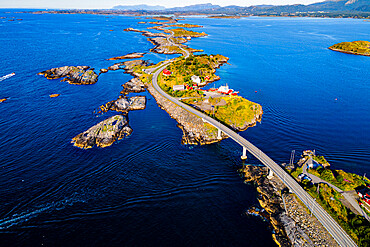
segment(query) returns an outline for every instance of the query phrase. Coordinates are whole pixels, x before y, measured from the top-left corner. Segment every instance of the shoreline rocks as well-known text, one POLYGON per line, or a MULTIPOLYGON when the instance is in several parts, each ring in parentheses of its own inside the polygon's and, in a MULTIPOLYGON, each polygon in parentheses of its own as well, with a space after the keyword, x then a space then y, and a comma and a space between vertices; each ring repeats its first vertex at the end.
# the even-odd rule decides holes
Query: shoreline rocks
POLYGON ((138 110, 142 110, 146 108, 146 97, 144 96, 136 96, 129 98, 125 96, 122 96, 116 100, 111 101, 101 106, 100 107, 100 108, 102 112, 106 112, 110 110, 114 111, 127 113, 129 111, 138 110))
POLYGON ((131 126, 128 126, 128 120, 126 116, 119 115, 115 115, 97 124, 90 128, 86 131, 77 135, 77 136, 72 139, 71 143, 80 148, 85 149, 91 148, 95 145, 102 148, 112 145, 116 140, 120 140, 126 136, 129 136, 132 132, 131 126))
POLYGON ((38 73, 39 75, 43 75, 48 79, 54 79, 65 78, 61 81, 66 81, 70 84, 77 84, 81 85, 94 84, 96 83, 98 79, 98 75, 94 72, 94 69, 93 69, 88 66, 62 66, 64 67, 54 68, 38 73))
POLYGON ((132 28, 127 28, 125 29, 124 30, 124 31, 131 32, 138 32, 142 34, 143 36, 148 37, 166 37, 169 35, 162 33, 153 33, 148 31, 144 31, 132 28))
POLYGON ((182 129, 183 133, 181 144, 199 144, 201 145, 215 143, 227 138, 229 136, 222 134, 222 138, 220 139, 217 138, 217 129, 212 129, 212 127, 202 121, 202 119, 169 101, 161 95, 149 84, 148 89, 149 93, 154 97, 159 107, 167 112, 170 116, 172 118, 176 120, 180 129, 182 129))
POLYGON ((115 60, 130 59, 140 58, 144 56, 147 53, 131 53, 123 56, 119 56, 107 59, 108 60, 115 60))
POLYGON ((267 167, 247 165, 241 169, 241 173, 246 183, 250 182, 255 185, 259 194, 258 196, 258 200, 261 206, 266 214, 264 215, 270 222, 273 228, 273 240, 280 246, 338 246, 335 241, 315 217, 310 215, 295 197, 295 195, 283 192, 288 190, 287 189, 280 179, 276 178, 275 176, 270 179, 267 178, 268 171, 267 167))
POLYGON ((358 40, 360 41, 344 42, 338 43, 329 47, 328 49, 335 51, 344 53, 349 54, 366 56, 370 56, 370 42, 368 41, 358 40))
POLYGON ((134 78, 122 85, 124 89, 121 92, 121 94, 136 93, 144 92, 145 90, 145 86, 143 82, 139 79, 136 77, 134 77, 134 78))

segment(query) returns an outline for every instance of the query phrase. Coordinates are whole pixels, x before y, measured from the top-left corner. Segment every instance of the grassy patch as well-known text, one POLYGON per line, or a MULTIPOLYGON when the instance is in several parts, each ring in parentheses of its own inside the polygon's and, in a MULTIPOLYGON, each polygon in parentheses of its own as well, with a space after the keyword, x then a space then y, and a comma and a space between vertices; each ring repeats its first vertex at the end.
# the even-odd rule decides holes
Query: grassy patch
POLYGON ((332 184, 345 191, 353 190, 361 186, 366 186, 366 182, 364 181, 363 177, 353 173, 346 172, 342 170, 335 170, 327 169, 320 167, 315 170, 313 169, 309 169, 308 172, 332 184))
POLYGON ((169 27, 173 27, 188 28, 200 28, 204 26, 193 24, 175 24, 173 25, 169 25, 169 27))
POLYGON ((355 41, 351 42, 344 42, 336 44, 328 48, 330 49, 341 50, 339 51, 349 52, 361 55, 370 55, 370 42, 366 41, 355 41))
POLYGON ((319 193, 317 191, 317 187, 310 185, 304 186, 304 189, 326 210, 341 226, 352 238, 359 246, 370 246, 370 224, 364 217, 356 215, 344 206, 340 200, 343 196, 327 185, 325 184, 320 184, 319 193))
POLYGON ((165 91, 172 96, 177 97, 187 97, 200 96, 197 90, 184 92, 176 92, 172 91, 173 85, 185 85, 192 86, 193 83, 191 79, 191 75, 196 75, 200 77, 203 82, 208 75, 210 81, 219 79, 215 74, 216 70, 214 69, 221 64, 227 61, 227 58, 221 55, 198 55, 196 56, 190 56, 187 58, 181 57, 167 67, 168 70, 172 72, 172 74, 168 76, 161 76, 158 82, 159 86, 165 91))
MULTIPOLYGON (((182 29, 184 28, 174 28, 176 29, 171 29, 171 30, 174 34, 175 37, 182 37, 186 36, 189 37, 201 37, 206 36, 208 35, 204 32, 198 32, 182 29)), ((170 33, 170 31, 166 31, 164 32, 170 33)))

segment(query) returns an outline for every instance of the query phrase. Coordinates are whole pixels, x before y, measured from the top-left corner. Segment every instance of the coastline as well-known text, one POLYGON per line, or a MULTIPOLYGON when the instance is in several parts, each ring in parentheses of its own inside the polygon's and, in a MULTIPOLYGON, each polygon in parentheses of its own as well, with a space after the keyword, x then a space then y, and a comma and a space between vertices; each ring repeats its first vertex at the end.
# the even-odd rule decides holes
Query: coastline
POLYGON ((340 50, 342 49, 337 49, 329 47, 328 48, 328 49, 334 51, 343 53, 348 54, 354 55, 365 56, 370 56, 370 54, 363 54, 350 51, 340 50))
POLYGON ((248 214, 255 214, 260 215, 268 220, 272 228, 272 235, 274 240, 278 246, 339 246, 333 238, 315 217, 311 215, 307 209, 294 194, 290 194, 288 188, 284 185, 280 179, 275 176, 268 178, 268 169, 265 167, 249 165, 245 165, 240 171, 242 177, 246 183, 252 183, 258 192, 258 201, 263 210, 253 209, 249 210, 248 214))

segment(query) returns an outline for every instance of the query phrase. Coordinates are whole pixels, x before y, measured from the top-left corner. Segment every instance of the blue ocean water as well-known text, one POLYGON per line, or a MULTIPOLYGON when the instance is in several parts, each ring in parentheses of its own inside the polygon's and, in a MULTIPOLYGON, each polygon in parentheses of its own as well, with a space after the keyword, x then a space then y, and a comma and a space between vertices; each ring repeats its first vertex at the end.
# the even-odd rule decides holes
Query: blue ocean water
MULTIPOLYGON (((117 98, 123 84, 132 77, 119 70, 101 75, 96 85, 78 86, 38 76, 38 72, 55 67, 67 65, 88 65, 98 70, 113 64, 105 59, 133 52, 146 52, 154 46, 138 33, 123 32, 124 27, 145 28, 147 24, 139 24, 135 17, 82 15, 41 15, 14 13, 14 10, 0 10, 0 16, 15 17, 24 20, 11 22, 0 18, 0 45, 2 52, 0 63, 0 76, 15 72, 16 76, 0 82, 0 98, 8 97, 8 101, 1 103, 0 138, 0 245, 93 246, 107 245, 116 246, 269 246, 274 245, 268 225, 259 219, 245 216, 243 211, 257 203, 255 188, 243 183, 236 170, 243 164, 240 160, 241 148, 230 140, 208 146, 184 146, 180 144, 182 133, 175 121, 156 105, 155 101, 147 92, 148 104, 146 110, 129 113, 130 126, 134 129, 132 136, 104 149, 95 148, 87 150, 76 149, 70 142, 74 136, 114 113, 109 113, 97 118, 93 111, 101 105, 117 98), (48 94, 61 93, 58 98, 50 99, 48 94)), ((319 154, 325 155, 333 167, 362 174, 370 171, 368 163, 370 147, 369 57, 355 56, 330 51, 326 47, 339 42, 365 39, 369 37, 370 23, 359 20, 344 19, 276 18, 246 18, 235 20, 222 20, 190 17, 186 22, 203 25, 208 37, 190 40, 189 45, 211 54, 222 54, 230 58, 229 65, 222 66, 217 73, 222 78, 215 86, 226 83, 249 99, 261 104, 264 110, 262 123, 241 133, 279 163, 288 162, 291 150, 316 149, 319 154)), ((150 53, 143 58, 156 62, 172 57, 150 53)), ((247 163, 259 164, 252 156, 247 163)))

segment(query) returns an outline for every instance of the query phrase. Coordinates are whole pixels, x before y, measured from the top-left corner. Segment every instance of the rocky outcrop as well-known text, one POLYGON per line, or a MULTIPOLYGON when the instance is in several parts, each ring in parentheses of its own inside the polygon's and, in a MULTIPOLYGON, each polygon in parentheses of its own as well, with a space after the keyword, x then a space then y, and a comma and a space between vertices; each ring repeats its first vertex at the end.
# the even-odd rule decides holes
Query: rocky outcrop
POLYGON ((142 34, 143 36, 150 37, 166 37, 169 35, 162 33, 154 33, 147 31, 142 31, 137 29, 131 28, 126 28, 128 29, 124 29, 124 31, 131 32, 138 32, 142 34))
POLYGON ((132 61, 128 61, 121 63, 124 67, 124 69, 126 72, 127 73, 133 74, 135 77, 136 75, 132 73, 134 72, 134 68, 137 66, 147 66, 150 64, 147 61, 143 60, 130 60, 132 61))
POLYGON ((258 123, 256 122, 261 122, 263 113, 262 106, 260 105, 253 105, 253 110, 255 113, 254 118, 248 122, 245 122, 243 126, 242 127, 232 126, 230 127, 232 127, 238 131, 243 131, 249 128, 249 127, 253 127, 258 123))
POLYGON ((289 215, 286 211, 282 197, 282 191, 286 190, 286 188, 282 182, 278 178, 274 177, 269 180, 266 176, 268 172, 267 167, 247 165, 241 170, 241 172, 246 182, 253 182, 257 188, 258 194, 259 192, 258 200, 261 206, 265 210, 255 210, 252 212, 256 213, 265 212, 263 216, 268 218, 273 228, 273 237, 276 243, 280 246, 315 246, 310 238, 294 220, 289 215))
POLYGON ((202 119, 171 102, 158 93, 152 86, 151 84, 148 84, 148 90, 152 96, 156 99, 157 104, 170 115, 170 117, 174 119, 178 122, 178 126, 183 130, 182 144, 208 144, 221 141, 223 139, 227 138, 227 136, 223 134, 221 139, 217 139, 217 129, 203 122, 202 119))
POLYGON ((134 78, 122 85, 124 89, 120 92, 123 94, 131 93, 132 92, 137 93, 144 92, 145 90, 145 86, 143 82, 139 79, 136 77, 134 78))
POLYGON ((141 58, 142 57, 146 54, 144 53, 130 53, 132 54, 128 54, 123 56, 119 56, 107 59, 108 60, 114 60, 129 59, 141 58))
POLYGON ((182 50, 178 47, 171 44, 173 43, 168 42, 167 38, 157 37, 153 38, 148 38, 148 42, 149 41, 156 46, 150 50, 161 54, 182 54, 182 50))
POLYGON ((146 108, 146 97, 144 96, 136 96, 129 98, 125 96, 121 96, 119 99, 112 101, 109 102, 104 105, 100 106, 100 108, 102 112, 106 112, 110 110, 120 112, 126 112, 134 110, 142 110, 146 108))
POLYGON ((94 84, 96 83, 98 79, 98 75, 88 66, 63 66, 65 67, 54 68, 39 73, 39 75, 44 75, 47 79, 51 79, 66 78, 62 81, 67 81, 71 84, 94 84))
POLYGON ((119 115, 115 115, 101 122, 82 133, 73 138, 71 142, 76 146, 85 149, 91 148, 96 145, 102 148, 112 145, 117 139, 119 140, 126 136, 130 135, 132 133, 132 129, 128 125, 128 121, 126 116, 119 115))
POLYGON ((108 70, 112 70, 113 71, 118 70, 123 68, 122 65, 123 67, 124 63, 117 63, 113 65, 108 67, 108 70))

